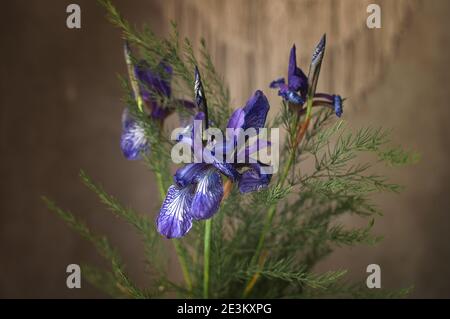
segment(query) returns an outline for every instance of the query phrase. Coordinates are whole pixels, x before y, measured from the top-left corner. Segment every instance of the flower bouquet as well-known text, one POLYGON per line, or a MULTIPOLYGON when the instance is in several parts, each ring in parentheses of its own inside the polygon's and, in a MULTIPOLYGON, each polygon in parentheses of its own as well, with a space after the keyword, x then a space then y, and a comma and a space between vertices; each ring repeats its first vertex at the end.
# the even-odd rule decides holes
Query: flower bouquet
POLYGON ((332 270, 317 274, 313 267, 336 247, 378 243, 380 237, 372 234, 373 219, 381 213, 371 201, 372 194, 379 192, 398 192, 401 187, 370 171, 375 164, 402 165, 415 161, 415 154, 390 146, 388 132, 379 128, 348 129, 342 119, 345 99, 338 94, 322 93, 317 90, 321 68, 326 59, 326 35, 322 37, 313 51, 307 74, 298 66, 295 44, 290 50, 286 77, 267 82, 268 88, 277 90, 279 98, 269 102, 262 88, 253 93, 242 107, 230 106, 230 94, 213 64, 204 39, 196 51, 188 38, 181 40, 175 24, 168 38, 159 38, 149 29, 135 30, 119 13, 109 0, 101 0, 111 21, 123 31, 125 62, 129 72, 122 79, 125 95, 120 146, 126 159, 143 161, 153 173, 160 193, 160 202, 152 212, 139 213, 121 203, 82 171, 80 177, 87 187, 96 193, 110 211, 127 222, 142 236, 151 285, 144 286, 135 282, 127 275, 125 264, 106 237, 96 235, 71 213, 58 207, 50 200, 44 199, 49 207, 85 238, 93 243, 99 252, 110 263, 110 269, 105 270, 85 265, 82 269, 83 276, 91 283, 114 297, 139 298, 179 297, 186 298, 287 298, 401 296, 408 290, 390 291, 368 289, 364 281, 352 283, 345 279, 346 270, 332 270), (339 217, 350 214, 367 219, 367 227, 350 229, 339 223, 339 217), (169 254, 166 249, 168 240, 177 254, 178 265, 168 265, 169 254), (175 280, 166 274, 169 266, 180 270, 184 281, 175 280), (371 153, 374 161, 362 162, 358 158, 361 153, 371 153), (180 124, 170 131, 169 117, 180 124), (268 120, 270 107, 277 109, 276 115, 268 120))

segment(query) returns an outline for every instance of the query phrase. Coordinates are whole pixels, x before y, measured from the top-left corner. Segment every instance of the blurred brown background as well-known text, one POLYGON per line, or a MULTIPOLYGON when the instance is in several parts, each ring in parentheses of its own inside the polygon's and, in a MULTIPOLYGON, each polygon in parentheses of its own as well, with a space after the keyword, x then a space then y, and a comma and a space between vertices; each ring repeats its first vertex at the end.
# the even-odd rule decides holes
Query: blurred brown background
MULTIPOLYGON (((325 31, 328 36, 328 47, 319 87, 323 90, 337 92, 349 98, 344 117, 354 127, 369 124, 392 128, 395 141, 422 153, 422 161, 416 166, 398 170, 386 170, 393 180, 407 185, 403 194, 381 196, 376 199, 386 214, 376 222, 375 231, 386 238, 380 246, 338 250, 319 266, 320 270, 348 268, 352 279, 365 278, 367 264, 378 263, 382 269, 382 286, 392 288, 415 286, 412 297, 450 297, 450 223, 449 170, 450 31, 449 24, 450 0, 423 1, 417 0, 380 1, 336 0, 247 1, 191 0, 182 1, 116 0, 116 4, 125 17, 138 25, 146 21, 159 35, 167 32, 169 19, 176 19, 183 33, 197 41, 202 35, 208 42, 217 66, 230 85, 234 106, 241 106, 255 89, 264 89, 273 105, 272 113, 277 112, 276 93, 266 87, 271 80, 286 73, 288 53, 292 43, 296 43, 301 65, 305 68, 313 46, 325 31), (382 9, 382 29, 366 29, 366 6, 372 2, 380 4, 382 9)), ((1 152, 0 251, 0 297, 105 297, 85 284, 82 289, 68 290, 65 285, 65 268, 69 263, 101 262, 94 249, 45 208, 40 199, 40 195, 48 195, 65 208, 69 208, 99 232, 108 234, 123 254, 133 278, 144 281, 142 247, 140 241, 130 228, 104 211, 93 194, 81 185, 77 176, 81 167, 121 200, 144 213, 155 215, 158 205, 152 176, 142 164, 123 160, 119 147, 121 103, 122 92, 116 74, 125 72, 120 33, 105 20, 103 10, 92 0, 63 1, 59 0, 2 1, 1 33, 2 37, 0 89, 1 121, 0 148, 1 152), (82 8, 82 30, 68 30, 65 25, 67 4, 77 2, 82 8)), ((348 225, 359 222, 348 218, 348 225)), ((175 265, 171 272, 177 276, 175 265)))

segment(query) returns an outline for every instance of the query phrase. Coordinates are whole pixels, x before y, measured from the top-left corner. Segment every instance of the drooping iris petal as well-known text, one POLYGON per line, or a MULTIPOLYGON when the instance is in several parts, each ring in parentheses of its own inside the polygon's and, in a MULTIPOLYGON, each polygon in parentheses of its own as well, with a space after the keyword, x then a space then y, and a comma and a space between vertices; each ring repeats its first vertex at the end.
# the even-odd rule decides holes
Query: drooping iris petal
POLYGON ((277 79, 271 82, 269 86, 271 88, 279 88, 284 85, 287 85, 285 84, 285 80, 284 78, 280 78, 278 79, 277 79))
POLYGON ((230 180, 235 181, 239 179, 240 175, 238 171, 234 168, 232 164, 224 162, 220 162, 218 161, 213 163, 213 166, 217 169, 223 174, 229 178, 230 180))
POLYGON ((288 71, 288 85, 290 90, 294 92, 300 92, 303 97, 305 97, 307 91, 308 83, 308 79, 304 73, 301 69, 297 67, 296 54, 296 48, 295 43, 290 52, 288 71))
POLYGON ((238 138, 238 134, 242 131, 240 130, 243 126, 245 122, 245 113, 243 108, 239 108, 234 111, 229 120, 227 126, 226 134, 222 153, 225 157, 229 154, 233 154, 236 148, 238 138))
POLYGON ((183 236, 192 228, 192 217, 190 214, 193 196, 193 188, 190 186, 182 188, 172 184, 169 188, 165 199, 163 203, 156 221, 158 232, 168 238, 178 238, 183 236))
POLYGON ((173 112, 173 108, 169 106, 164 106, 160 96, 170 98, 171 94, 171 88, 170 83, 173 70, 169 65, 162 61, 153 71, 146 61, 142 61, 134 67, 137 80, 139 81, 140 93, 144 101, 149 108, 151 117, 155 119, 163 120, 173 112))
POLYGON ((245 111, 241 108, 239 108, 234 111, 229 120, 227 126, 227 128, 234 128, 232 129, 240 128, 244 125, 245 121, 245 111))
POLYGON ((222 180, 220 175, 215 168, 210 168, 202 173, 197 179, 197 184, 194 197, 192 203, 190 214, 195 220, 199 220, 211 218, 218 210, 221 201, 223 196, 223 189, 222 180))
POLYGON ((281 96, 287 101, 294 104, 298 104, 300 105, 304 104, 305 100, 297 93, 294 91, 287 88, 281 88, 278 93, 279 95, 280 96, 281 96))
POLYGON ((141 154, 150 152, 150 146, 145 134, 145 131, 139 124, 130 114, 128 108, 125 108, 122 115, 122 125, 123 129, 120 143, 122 152, 127 159, 132 160, 136 160, 141 159, 141 154))
POLYGON ((143 99, 147 102, 154 100, 155 93, 163 95, 167 97, 171 97, 171 89, 170 82, 172 74, 172 68, 164 62, 160 63, 156 70, 151 70, 150 66, 145 61, 141 61, 135 68, 135 72, 141 86, 141 92, 143 99))
POLYGON ((343 113, 342 99, 341 96, 337 95, 334 95, 333 98, 333 102, 335 113, 338 117, 341 117, 343 113))
POLYGON ((184 166, 178 169, 174 176, 174 179, 177 184, 182 187, 186 187, 188 185, 193 183, 196 179, 199 176, 207 170, 209 165, 204 163, 192 163, 184 166))
POLYGON ((270 107, 267 99, 261 90, 257 90, 251 98, 247 101, 246 105, 243 109, 245 113, 245 117, 244 124, 242 127, 244 130, 251 127, 254 128, 262 128, 265 124, 266 118, 270 107))
POLYGON ((161 107, 156 101, 152 101, 150 102, 151 106, 151 112, 150 114, 153 119, 156 119, 163 120, 169 116, 173 111, 173 109, 171 108, 165 107, 161 107))
POLYGON ((270 182, 272 174, 266 174, 261 171, 263 165, 257 164, 252 164, 248 170, 243 173, 239 181, 239 189, 241 193, 246 193, 260 190, 267 187, 270 182))
POLYGON ((314 99, 313 106, 317 105, 322 106, 331 107, 334 111, 336 115, 336 116, 341 117, 343 113, 343 100, 341 96, 339 95, 333 94, 333 95, 325 93, 317 93, 314 95, 314 99))

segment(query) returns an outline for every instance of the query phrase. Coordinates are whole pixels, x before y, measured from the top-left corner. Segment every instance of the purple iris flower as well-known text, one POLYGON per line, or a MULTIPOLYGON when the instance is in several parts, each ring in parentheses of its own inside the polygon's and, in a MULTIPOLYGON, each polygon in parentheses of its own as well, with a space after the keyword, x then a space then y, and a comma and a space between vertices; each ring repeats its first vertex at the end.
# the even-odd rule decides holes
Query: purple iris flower
MULTIPOLYGON (((158 232, 168 238, 178 238, 183 236, 191 229, 193 221, 211 218, 218 210, 224 194, 221 174, 227 177, 232 181, 238 183, 240 191, 244 193, 261 189, 268 186, 271 176, 262 172, 262 163, 242 164, 226 163, 223 157, 217 156, 213 153, 203 152, 208 157, 205 162, 188 164, 178 170, 174 176, 174 184, 170 186, 156 221, 158 232), (245 169, 245 172, 238 172, 245 169)), ((269 104, 267 99, 261 91, 256 91, 247 103, 245 107, 235 110, 229 120, 227 128, 244 129, 252 127, 257 129, 263 127, 269 110, 269 104)), ((228 143, 224 146, 225 152, 231 152, 234 147, 234 143, 228 143)), ((204 112, 200 112, 194 117, 198 120, 204 120, 205 116, 204 112)), ((194 149, 193 139, 188 137, 184 140, 194 149)), ((250 146, 246 149, 246 153, 251 153, 250 146)))
MULTIPOLYGON (((142 101, 149 111, 149 118, 160 123, 161 127, 166 118, 175 111, 177 104, 184 107, 188 110, 192 110, 195 106, 192 102, 184 100, 175 100, 171 99, 172 92, 171 87, 172 67, 163 61, 153 71, 145 61, 141 61, 134 66, 132 60, 130 47, 125 42, 125 56, 128 67, 129 75, 133 90, 134 95, 137 100, 142 101)), ((146 137, 144 128, 139 123, 132 115, 127 106, 122 113, 122 123, 121 148, 125 157, 130 160, 136 160, 141 159, 141 154, 148 154, 150 150, 150 145, 146 137)))
MULTIPOLYGON (((291 104, 299 106, 299 111, 301 111, 303 106, 306 101, 308 95, 308 91, 312 88, 315 92, 315 87, 317 83, 320 66, 325 50, 326 39, 324 35, 316 48, 314 52, 311 64, 309 77, 297 66, 296 51, 295 43, 292 47, 290 53, 288 69, 288 82, 286 85, 284 77, 270 82, 270 88, 278 88, 278 95, 291 104)), ((334 110, 336 115, 339 117, 343 114, 343 100, 339 95, 319 93, 314 93, 313 105, 318 105, 330 107, 334 110)))

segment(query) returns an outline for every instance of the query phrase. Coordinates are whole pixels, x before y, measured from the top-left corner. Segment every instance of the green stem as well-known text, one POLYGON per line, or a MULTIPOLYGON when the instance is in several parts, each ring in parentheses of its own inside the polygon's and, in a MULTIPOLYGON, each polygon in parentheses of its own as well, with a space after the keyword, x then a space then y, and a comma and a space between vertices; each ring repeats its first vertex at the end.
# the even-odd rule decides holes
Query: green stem
MULTIPOLYGON (((174 239, 172 240, 182 271, 183 275, 187 288, 189 292, 192 290, 192 283, 188 269, 186 260, 183 249, 182 248, 178 240, 174 239)), ((156 177, 161 199, 163 202, 165 199, 166 192, 164 186, 162 176, 159 172, 155 172, 156 177)))
MULTIPOLYGON (((261 232, 257 247, 254 254, 252 259, 251 264, 255 264, 258 260, 260 256, 263 246, 264 246, 265 238, 269 230, 273 220, 276 210, 276 204, 272 204, 269 208, 265 221, 262 232, 261 232)), ((295 153, 296 152, 292 151, 289 158, 288 162, 286 165, 278 183, 278 185, 283 185, 288 175, 289 170, 293 163, 295 159, 295 153)))
MULTIPOLYGON (((267 234, 269 231, 273 221, 276 211, 276 204, 272 204, 269 208, 266 216, 265 221, 262 232, 261 232, 255 252, 251 260, 250 264, 255 265, 260 258, 267 234)), ((289 158, 277 184, 282 187, 287 178, 290 169, 295 161, 297 145, 294 146, 290 153, 289 158)), ((309 120, 311 116, 311 112, 313 99, 308 97, 306 111, 305 122, 309 120)), ((252 289, 255 282, 253 278, 248 281, 243 294, 244 298, 248 296, 252 289)))
POLYGON ((203 296, 206 300, 209 296, 209 283, 210 261, 210 249, 211 235, 212 219, 205 220, 204 246, 204 266, 203 287, 203 296))

